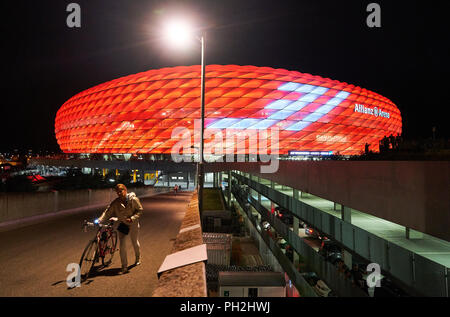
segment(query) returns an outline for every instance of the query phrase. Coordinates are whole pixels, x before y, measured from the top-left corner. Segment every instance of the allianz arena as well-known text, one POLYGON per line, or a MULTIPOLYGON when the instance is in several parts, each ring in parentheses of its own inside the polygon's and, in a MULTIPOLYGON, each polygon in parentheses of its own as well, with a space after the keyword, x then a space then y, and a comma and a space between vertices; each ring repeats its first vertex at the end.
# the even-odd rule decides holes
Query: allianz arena
MULTIPOLYGON (((360 154, 368 143, 371 151, 378 151, 379 141, 385 136, 401 134, 402 124, 400 111, 390 100, 378 94, 354 85, 295 71, 265 67, 226 65, 207 65, 206 70, 205 109, 205 128, 209 131, 224 131, 228 133, 259 132, 275 128, 279 131, 279 154, 289 154, 293 151, 318 151, 345 155, 360 154)), ((194 122, 201 118, 200 83, 200 65, 157 69, 127 76, 104 83, 81 92, 66 101, 58 111, 55 120, 55 134, 61 149, 67 153, 143 153, 170 154, 172 147, 180 140, 172 137, 173 130, 178 127, 187 128, 194 136, 194 122)), ((248 150, 248 143, 244 142, 232 147, 235 152, 248 150)), ((206 137, 205 146, 210 141, 206 137)))

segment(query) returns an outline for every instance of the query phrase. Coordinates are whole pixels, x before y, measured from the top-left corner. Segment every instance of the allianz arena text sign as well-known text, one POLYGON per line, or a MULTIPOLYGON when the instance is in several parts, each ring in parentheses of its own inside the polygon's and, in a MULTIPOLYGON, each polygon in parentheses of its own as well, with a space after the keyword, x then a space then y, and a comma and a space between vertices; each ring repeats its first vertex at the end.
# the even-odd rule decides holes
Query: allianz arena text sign
POLYGON ((382 117, 390 119, 390 113, 377 108, 378 107, 370 108, 364 105, 359 104, 355 104, 355 106, 354 111, 357 112, 371 115, 377 117, 379 116, 382 117))

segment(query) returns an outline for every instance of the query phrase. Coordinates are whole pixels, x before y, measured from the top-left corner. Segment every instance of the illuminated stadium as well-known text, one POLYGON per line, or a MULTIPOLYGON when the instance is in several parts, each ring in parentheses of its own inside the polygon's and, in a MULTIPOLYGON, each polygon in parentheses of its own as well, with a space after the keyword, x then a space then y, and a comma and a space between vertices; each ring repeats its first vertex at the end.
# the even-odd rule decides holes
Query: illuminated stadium
MULTIPOLYGON (((286 155, 297 152, 322 152, 345 155, 360 154, 368 143, 371 151, 378 151, 379 141, 385 136, 401 134, 402 124, 400 111, 390 100, 378 94, 354 85, 295 71, 265 67, 226 65, 207 65, 206 70, 205 113, 205 129, 210 132, 225 132, 234 134, 259 132, 275 128, 279 131, 279 153, 286 155)), ((201 119, 200 82, 200 65, 157 69, 122 77, 96 86, 79 93, 64 103, 57 113, 55 121, 55 134, 60 147, 65 153, 141 153, 170 154, 172 147, 180 140, 172 137, 173 129, 180 127, 188 129, 194 136, 194 121, 201 119)), ((232 151, 248 150, 248 143, 242 142, 232 146, 232 151)), ((205 146, 214 142, 205 137, 205 146)))

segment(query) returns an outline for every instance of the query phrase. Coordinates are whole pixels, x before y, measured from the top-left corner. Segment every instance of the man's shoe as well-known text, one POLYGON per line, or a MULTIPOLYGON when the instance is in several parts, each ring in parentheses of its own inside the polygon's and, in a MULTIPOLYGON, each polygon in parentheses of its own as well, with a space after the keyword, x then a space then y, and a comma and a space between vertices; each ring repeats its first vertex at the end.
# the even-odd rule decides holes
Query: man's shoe
POLYGON ((141 260, 139 259, 137 259, 135 263, 135 266, 137 266, 141 265, 141 260))
POLYGON ((127 274, 129 272, 128 269, 129 268, 122 268, 120 272, 119 271, 119 275, 127 274))

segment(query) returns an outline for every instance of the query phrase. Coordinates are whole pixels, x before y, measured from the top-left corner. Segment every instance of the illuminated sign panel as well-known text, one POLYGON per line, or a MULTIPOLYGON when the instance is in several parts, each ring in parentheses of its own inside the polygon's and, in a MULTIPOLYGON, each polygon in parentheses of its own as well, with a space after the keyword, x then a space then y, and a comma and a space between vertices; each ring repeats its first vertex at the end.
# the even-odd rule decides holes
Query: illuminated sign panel
POLYGON ((389 119, 390 118, 390 114, 389 113, 377 108, 378 107, 371 108, 367 107, 364 105, 359 104, 355 104, 355 106, 354 111, 357 112, 372 115, 376 117, 380 116, 381 117, 387 118, 389 119))
POLYGON ((290 151, 287 153, 291 156, 328 156, 333 154, 333 152, 331 151, 290 151))
MULTIPOLYGON (((208 65, 206 69, 205 135, 212 135, 221 132, 233 135, 258 133, 275 128, 279 131, 279 154, 289 154, 289 150, 316 152, 328 152, 344 154, 360 154, 367 142, 372 150, 378 150, 378 142, 385 136, 400 134, 402 125, 400 112, 390 100, 378 94, 350 84, 294 71, 265 67, 226 65, 208 65)), ((194 123, 200 119, 200 66, 183 66, 148 71, 112 80, 81 92, 64 103, 57 113, 55 121, 55 134, 61 149, 67 153, 169 153, 178 140, 172 138, 172 131, 177 127, 188 128, 194 136, 194 123)), ((227 149, 228 153, 248 150, 248 142, 242 142, 227 149)), ((214 142, 205 138, 205 146, 214 142)))

